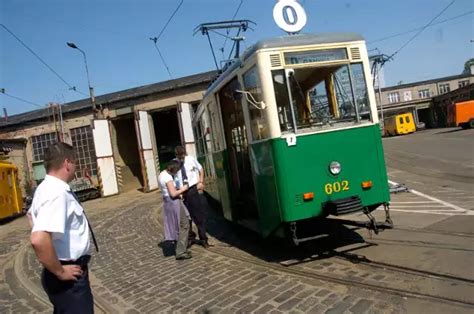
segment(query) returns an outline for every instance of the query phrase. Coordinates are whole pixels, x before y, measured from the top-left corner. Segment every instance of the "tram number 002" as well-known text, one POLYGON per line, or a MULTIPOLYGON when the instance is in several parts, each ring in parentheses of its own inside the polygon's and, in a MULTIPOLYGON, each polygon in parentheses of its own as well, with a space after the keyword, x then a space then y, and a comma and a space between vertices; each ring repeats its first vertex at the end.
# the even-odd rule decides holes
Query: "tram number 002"
POLYGON ((349 181, 345 180, 344 180, 340 182, 329 183, 325 185, 325 193, 328 195, 332 195, 330 194, 337 193, 343 191, 348 191, 349 189, 349 181))

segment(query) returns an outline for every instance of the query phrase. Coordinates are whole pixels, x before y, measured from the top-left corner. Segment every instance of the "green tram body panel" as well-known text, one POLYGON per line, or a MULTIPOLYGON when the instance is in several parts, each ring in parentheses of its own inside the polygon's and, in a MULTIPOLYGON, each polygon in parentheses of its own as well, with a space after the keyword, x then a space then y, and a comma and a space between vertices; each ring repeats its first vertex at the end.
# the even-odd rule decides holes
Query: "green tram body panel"
MULTIPOLYGON (((390 197, 382 144, 379 125, 371 125, 366 127, 362 127, 298 136, 296 146, 288 146, 285 138, 277 138, 250 145, 250 157, 253 170, 259 218, 259 227, 261 234, 265 237, 272 233, 283 223, 318 217, 324 217, 328 214, 323 212, 323 206, 325 202, 356 196, 360 198, 363 206, 367 206, 385 203, 390 201, 390 197), (347 180, 346 191, 333 192, 329 196, 324 189, 326 185, 347 180), (338 161, 341 165, 341 172, 336 177, 329 172, 329 164, 333 161, 338 161), (303 193, 314 192, 314 200, 303 201, 303 193), (361 184, 365 181, 371 181, 373 185, 370 189, 364 190, 361 184)), ((232 208, 232 194, 230 190, 227 152, 213 153, 217 179, 216 183, 223 209, 224 215, 228 220, 235 220, 237 208, 232 208)))

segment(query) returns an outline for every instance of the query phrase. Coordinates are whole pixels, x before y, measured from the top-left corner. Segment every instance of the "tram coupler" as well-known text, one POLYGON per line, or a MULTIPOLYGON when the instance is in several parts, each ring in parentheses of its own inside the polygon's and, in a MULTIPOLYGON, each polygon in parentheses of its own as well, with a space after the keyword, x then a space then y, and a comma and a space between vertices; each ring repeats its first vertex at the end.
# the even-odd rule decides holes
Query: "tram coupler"
POLYGON ((370 231, 374 231, 376 235, 377 234, 379 233, 379 230, 392 229, 394 228, 393 222, 390 216, 390 211, 389 204, 384 202, 385 220, 383 223, 377 222, 375 218, 367 208, 364 209, 363 212, 369 219, 369 222, 367 222, 365 227, 370 231))
POLYGON ((363 213, 369 218, 369 222, 366 223, 366 228, 370 231, 374 231, 376 235, 377 234, 379 233, 378 226, 377 222, 375 218, 370 212, 367 208, 364 208, 363 213))
POLYGON ((392 220, 390 216, 390 208, 388 203, 384 203, 385 218, 385 222, 389 227, 390 225, 390 229, 393 229, 394 225, 392 220))

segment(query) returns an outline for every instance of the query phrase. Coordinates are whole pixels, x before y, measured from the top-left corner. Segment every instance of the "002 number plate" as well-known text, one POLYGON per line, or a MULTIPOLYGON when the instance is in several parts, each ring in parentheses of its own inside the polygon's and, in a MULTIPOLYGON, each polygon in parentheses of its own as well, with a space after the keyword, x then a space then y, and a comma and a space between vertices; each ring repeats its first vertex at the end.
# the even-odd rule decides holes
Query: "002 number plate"
POLYGON ((332 195, 330 194, 337 193, 343 191, 348 191, 349 189, 349 181, 345 180, 342 180, 344 181, 331 183, 326 184, 324 188, 327 195, 332 195))

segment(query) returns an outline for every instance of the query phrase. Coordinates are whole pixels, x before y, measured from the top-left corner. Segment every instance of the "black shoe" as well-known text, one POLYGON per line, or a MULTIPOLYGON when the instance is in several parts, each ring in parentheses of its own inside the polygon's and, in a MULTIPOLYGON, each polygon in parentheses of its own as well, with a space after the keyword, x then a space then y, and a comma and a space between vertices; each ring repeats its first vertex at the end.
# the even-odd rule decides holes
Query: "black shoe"
POLYGON ((194 239, 188 239, 187 249, 188 248, 189 248, 193 245, 198 243, 198 240, 194 239))
POLYGON ((189 252, 187 252, 181 255, 177 256, 176 255, 176 260, 184 260, 192 258, 192 254, 189 252))
POLYGON ((207 248, 215 246, 211 244, 207 241, 209 240, 199 240, 199 244, 203 246, 205 248, 207 248))

